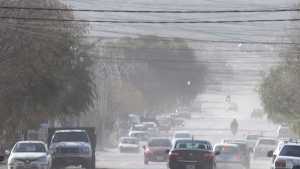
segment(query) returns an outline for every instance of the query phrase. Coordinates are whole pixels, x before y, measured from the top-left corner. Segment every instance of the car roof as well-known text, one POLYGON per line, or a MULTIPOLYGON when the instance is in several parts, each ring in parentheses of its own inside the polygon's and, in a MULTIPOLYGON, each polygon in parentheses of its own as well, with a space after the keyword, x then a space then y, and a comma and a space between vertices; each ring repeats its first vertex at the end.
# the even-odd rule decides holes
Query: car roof
POLYGON ((20 143, 27 143, 40 144, 45 144, 45 142, 36 140, 25 140, 23 141, 18 141, 17 144, 20 143))
POLYGON ((167 137, 153 137, 149 140, 171 140, 167 137))
POLYGON ((74 129, 70 130, 56 130, 55 133, 62 133, 75 132, 87 132, 84 130, 77 129, 74 129))
POLYGON ((225 143, 221 143, 219 144, 215 144, 214 148, 215 147, 219 146, 228 147, 234 147, 238 148, 239 146, 236 144, 229 144, 225 143))

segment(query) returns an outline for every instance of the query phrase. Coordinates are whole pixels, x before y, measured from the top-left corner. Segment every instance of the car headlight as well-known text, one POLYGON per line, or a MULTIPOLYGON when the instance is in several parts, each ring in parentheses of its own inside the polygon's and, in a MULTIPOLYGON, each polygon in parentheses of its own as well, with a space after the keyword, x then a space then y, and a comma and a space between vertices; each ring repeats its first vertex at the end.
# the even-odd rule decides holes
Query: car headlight
POLYGON ((42 156, 44 157, 41 157, 36 161, 39 162, 47 163, 48 160, 46 156, 42 156))
POLYGON ((90 153, 90 148, 88 147, 82 147, 81 150, 82 153, 86 153, 86 154, 90 153))

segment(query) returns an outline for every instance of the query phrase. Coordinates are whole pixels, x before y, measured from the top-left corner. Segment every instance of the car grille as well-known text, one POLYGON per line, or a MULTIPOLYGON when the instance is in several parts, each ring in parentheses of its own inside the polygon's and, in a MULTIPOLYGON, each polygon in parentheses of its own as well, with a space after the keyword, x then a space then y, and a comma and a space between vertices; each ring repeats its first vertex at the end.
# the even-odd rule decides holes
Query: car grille
POLYGON ((80 153, 79 148, 75 147, 61 147, 63 148, 59 148, 59 152, 62 153, 67 153, 65 154, 70 153, 77 153, 75 154, 80 153))
POLYGON ((22 166, 17 166, 16 169, 39 169, 38 166, 34 166, 32 165, 28 167, 22 166))

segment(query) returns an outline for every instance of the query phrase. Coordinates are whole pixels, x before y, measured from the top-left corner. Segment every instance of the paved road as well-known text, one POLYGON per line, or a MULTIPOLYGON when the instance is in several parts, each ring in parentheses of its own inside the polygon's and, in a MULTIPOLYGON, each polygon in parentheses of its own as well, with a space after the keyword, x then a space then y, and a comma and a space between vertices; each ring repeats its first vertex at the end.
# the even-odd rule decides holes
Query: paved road
MULTIPOLYGON (((186 126, 179 130, 188 130, 194 133, 198 139, 206 139, 212 142, 213 144, 219 142, 223 138, 229 138, 233 137, 230 131, 226 130, 230 124, 232 118, 222 116, 217 114, 212 116, 207 114, 201 114, 203 115, 193 116, 195 117, 191 120, 186 121, 186 126)), ((117 169, 166 169, 166 163, 150 163, 150 165, 143 165, 143 153, 135 154, 129 154, 119 153, 117 149, 111 149, 104 152, 97 152, 97 166, 102 168, 117 169)), ((259 120, 239 119, 241 132, 239 132, 237 138, 241 138, 250 132, 253 133, 254 131, 259 132, 263 130, 273 131, 265 133, 269 135, 274 135, 276 128, 277 127, 272 124, 263 120, 259 120)), ((262 159, 260 160, 252 161, 252 169, 269 169, 270 159, 262 159)))

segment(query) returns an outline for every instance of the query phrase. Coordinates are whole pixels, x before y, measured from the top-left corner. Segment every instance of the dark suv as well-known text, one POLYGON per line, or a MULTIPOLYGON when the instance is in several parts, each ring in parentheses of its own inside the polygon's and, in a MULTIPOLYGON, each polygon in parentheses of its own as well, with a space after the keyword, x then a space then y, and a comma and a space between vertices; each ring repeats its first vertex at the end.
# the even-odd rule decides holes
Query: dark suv
POLYGON ((216 167, 215 157, 215 153, 213 152, 211 144, 207 141, 202 140, 184 139, 178 139, 180 140, 176 140, 172 148, 169 152, 169 156, 168 165, 170 169, 215 169, 216 167))

